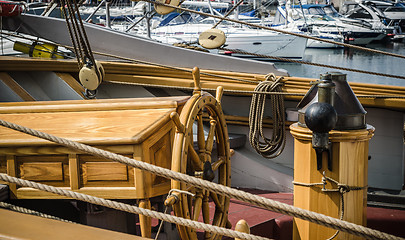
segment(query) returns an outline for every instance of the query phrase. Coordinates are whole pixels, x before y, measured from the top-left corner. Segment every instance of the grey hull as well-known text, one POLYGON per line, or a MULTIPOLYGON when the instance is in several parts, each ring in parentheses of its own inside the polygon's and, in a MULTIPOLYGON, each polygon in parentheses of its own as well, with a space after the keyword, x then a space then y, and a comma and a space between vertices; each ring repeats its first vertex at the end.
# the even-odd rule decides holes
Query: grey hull
MULTIPOLYGON (((196 66, 202 69, 233 71, 264 74, 271 73, 284 76, 288 75, 285 70, 276 69, 272 63, 249 60, 198 51, 175 47, 170 45, 164 44, 145 38, 126 33, 121 32, 93 24, 85 24, 85 28, 92 50, 99 52, 106 53, 128 58, 160 64, 178 67, 186 67, 191 68, 196 66)), ((64 19, 53 18, 27 14, 15 17, 3 18, 3 29, 32 35, 65 45, 72 46, 68 30, 64 19)))

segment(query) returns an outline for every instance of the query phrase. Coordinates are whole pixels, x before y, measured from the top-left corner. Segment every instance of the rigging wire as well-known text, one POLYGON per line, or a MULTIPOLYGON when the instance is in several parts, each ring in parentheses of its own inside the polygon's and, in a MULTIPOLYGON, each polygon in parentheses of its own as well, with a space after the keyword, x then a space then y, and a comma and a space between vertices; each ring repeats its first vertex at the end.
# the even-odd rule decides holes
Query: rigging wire
MULTIPOLYGON (((314 63, 303 61, 295 60, 273 56, 261 55, 253 53, 249 53, 245 52, 246 54, 259 56, 267 58, 271 58, 282 61, 312 65, 322 67, 342 70, 355 72, 372 75, 382 76, 401 79, 405 79, 405 77, 403 76, 387 74, 373 72, 362 70, 341 67, 330 65, 314 63)), ((145 64, 153 66, 163 67, 169 69, 187 72, 191 73, 191 70, 172 66, 161 64, 144 61, 131 58, 124 57, 112 54, 93 51, 93 54, 114 58, 129 62, 145 64)), ((252 83, 258 83, 258 81, 243 79, 236 78, 214 74, 207 73, 201 72, 201 75, 216 77, 243 82, 252 83)), ((10 33, 3 32, 3 34, 11 36, 17 37, 28 40, 35 41, 35 40, 26 36, 22 36, 10 33)), ((70 46, 51 42, 41 41, 45 43, 55 44, 55 45, 69 49, 74 49, 70 46)), ((243 52, 239 50, 222 48, 220 49, 227 50, 243 53, 243 52)), ((250 92, 248 91, 241 91, 244 92, 250 92)))
POLYGON ((405 80, 405 76, 403 76, 388 74, 381 73, 369 71, 361 70, 350 68, 336 66, 324 64, 308 62, 308 61, 290 59, 286 58, 279 57, 253 53, 247 52, 240 50, 237 49, 219 48, 221 50, 233 52, 242 54, 251 55, 263 58, 269 58, 281 61, 289 62, 298 63, 315 66, 329 68, 333 68, 335 69, 348 71, 361 73, 380 76, 394 78, 402 79, 405 80))
POLYGON ((404 55, 386 52, 380 50, 372 49, 365 47, 358 46, 350 44, 337 42, 331 40, 323 39, 303 34, 296 33, 278 29, 247 22, 246 22, 224 17, 198 11, 181 7, 163 3, 151 0, 141 0, 143 1, 164 6, 174 8, 178 10, 185 11, 205 16, 224 20, 252 27, 264 29, 277 32, 296 36, 314 40, 333 44, 365 51, 368 51, 381 54, 399 58, 405 59, 404 55))
POLYGON ((79 66, 80 70, 84 64, 90 63, 94 65, 95 63, 94 57, 88 40, 80 14, 77 2, 74 0, 72 2, 68 0, 60 0, 63 5, 63 11, 66 17, 66 21, 71 40, 74 47, 73 48, 76 54, 79 66))

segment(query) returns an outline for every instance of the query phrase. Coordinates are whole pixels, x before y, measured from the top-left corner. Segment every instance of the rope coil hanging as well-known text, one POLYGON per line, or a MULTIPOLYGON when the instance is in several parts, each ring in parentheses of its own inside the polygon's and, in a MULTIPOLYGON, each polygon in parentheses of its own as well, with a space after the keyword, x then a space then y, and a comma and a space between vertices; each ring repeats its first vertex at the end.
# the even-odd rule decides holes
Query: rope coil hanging
MULTIPOLYGON (((282 95, 270 95, 270 99, 272 106, 273 132, 271 138, 266 137, 263 131, 263 121, 266 98, 266 94, 255 93, 252 96, 249 118, 249 141, 251 145, 258 153, 267 158, 275 158, 281 154, 286 144, 285 129, 284 99, 282 95)), ((255 88, 255 92, 282 92, 282 77, 277 78, 273 73, 266 76, 266 80, 262 82, 255 88)))

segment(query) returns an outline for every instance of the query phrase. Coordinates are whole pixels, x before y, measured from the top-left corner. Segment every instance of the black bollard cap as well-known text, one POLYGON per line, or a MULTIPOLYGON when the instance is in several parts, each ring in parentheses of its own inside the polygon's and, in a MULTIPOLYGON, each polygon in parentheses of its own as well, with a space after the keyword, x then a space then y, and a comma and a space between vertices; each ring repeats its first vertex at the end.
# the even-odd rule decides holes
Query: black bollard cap
POLYGON ((318 89, 323 85, 328 86, 324 81, 331 81, 334 83, 335 91, 332 102, 337 114, 337 121, 334 130, 353 130, 366 128, 366 123, 365 118, 366 112, 346 80, 346 74, 335 72, 324 74, 322 74, 319 86, 315 85, 310 89, 298 105, 299 120, 298 124, 303 127, 307 127, 305 121, 305 110, 312 104, 318 102, 318 89))

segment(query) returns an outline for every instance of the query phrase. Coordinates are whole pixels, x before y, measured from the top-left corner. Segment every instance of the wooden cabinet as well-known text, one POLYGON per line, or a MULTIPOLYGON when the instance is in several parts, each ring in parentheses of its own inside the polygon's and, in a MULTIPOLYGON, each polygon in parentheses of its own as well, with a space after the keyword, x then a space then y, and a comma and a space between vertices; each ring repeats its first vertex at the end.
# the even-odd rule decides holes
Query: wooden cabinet
MULTIPOLYGON (((166 98, 91 100, 45 102, 7 103, 0 103, 0 118, 4 120, 60 137, 79 142, 126 156, 144 162, 170 169, 172 149, 175 128, 169 116, 174 111, 179 111, 189 97, 172 97, 166 98)), ((92 155, 86 154, 25 134, 0 126, 0 172, 24 179, 46 184, 100 197, 112 199, 143 199, 165 194, 170 190, 170 180, 144 172, 138 169, 92 155)), ((54 199, 63 197, 30 188, 16 186, 11 184, 12 197, 23 199, 54 199)))

